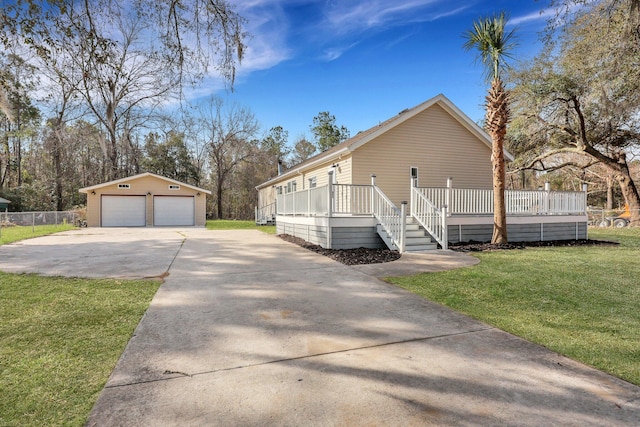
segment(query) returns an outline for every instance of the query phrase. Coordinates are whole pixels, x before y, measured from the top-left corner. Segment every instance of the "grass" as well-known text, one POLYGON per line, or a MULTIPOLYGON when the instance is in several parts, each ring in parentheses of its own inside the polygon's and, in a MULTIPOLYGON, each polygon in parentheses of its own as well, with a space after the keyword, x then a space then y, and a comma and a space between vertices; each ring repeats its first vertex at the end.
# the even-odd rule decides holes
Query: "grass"
POLYGON ((91 409, 140 319, 147 308, 160 283, 148 281, 100 280, 43 277, 35 275, 20 275, 0 273, 0 388, 2 395, 0 402, 0 426, 83 425, 91 409))
POLYGON ((57 225, 42 225, 33 227, 31 226, 22 226, 2 227, 0 230, 0 245, 30 238, 37 237, 54 233, 74 229, 75 227, 70 224, 61 224, 57 225))
POLYGON ((260 226, 255 224, 255 221, 237 220, 207 220, 206 223, 206 228, 212 230, 226 230, 249 229, 256 229, 264 232, 270 234, 276 234, 276 226, 260 226))
POLYGON ((480 253, 476 255, 482 262, 472 267, 440 273, 426 273, 414 276, 387 278, 390 282, 506 331, 545 346, 553 350, 640 386, 640 269, 640 229, 602 230, 590 230, 589 237, 593 239, 619 241, 621 246, 538 248, 480 253))

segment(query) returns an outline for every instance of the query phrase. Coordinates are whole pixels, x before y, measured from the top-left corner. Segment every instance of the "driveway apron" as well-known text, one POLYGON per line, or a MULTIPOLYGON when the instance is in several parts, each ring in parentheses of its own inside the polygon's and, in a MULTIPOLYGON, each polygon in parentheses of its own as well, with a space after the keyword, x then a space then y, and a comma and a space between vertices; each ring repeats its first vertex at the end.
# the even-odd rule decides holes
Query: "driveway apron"
POLYGON ((288 426, 527 425, 637 425, 640 421, 640 388, 632 385, 425 300, 364 273, 257 231, 210 231, 196 229, 183 231, 186 238, 167 276, 123 354, 89 417, 88 426, 251 426, 274 425, 288 426))

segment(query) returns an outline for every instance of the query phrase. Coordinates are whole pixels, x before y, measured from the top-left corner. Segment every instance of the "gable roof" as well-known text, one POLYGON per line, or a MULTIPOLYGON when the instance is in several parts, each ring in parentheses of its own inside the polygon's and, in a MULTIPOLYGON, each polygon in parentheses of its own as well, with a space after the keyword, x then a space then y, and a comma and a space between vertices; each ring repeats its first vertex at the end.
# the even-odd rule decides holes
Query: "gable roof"
MULTIPOLYGON (((492 141, 488 134, 475 123, 446 97, 442 93, 412 108, 404 110, 397 115, 365 131, 360 132, 355 136, 344 141, 296 165, 287 171, 255 187, 258 189, 266 187, 277 181, 293 176, 304 170, 321 163, 328 162, 344 154, 355 150, 395 127, 435 105, 440 106, 449 114, 469 131, 473 134, 483 143, 492 149, 492 141)), ((505 150, 505 155, 508 160, 514 160, 513 156, 505 150)))
POLYGON ((211 191, 197 187, 172 179, 155 174, 147 172, 140 174, 107 182, 79 189, 78 191, 81 193, 87 193, 90 191, 116 184, 123 183, 138 179, 145 177, 152 177, 160 179, 172 184, 177 184, 189 188, 193 190, 202 192, 208 194, 212 194, 211 191))

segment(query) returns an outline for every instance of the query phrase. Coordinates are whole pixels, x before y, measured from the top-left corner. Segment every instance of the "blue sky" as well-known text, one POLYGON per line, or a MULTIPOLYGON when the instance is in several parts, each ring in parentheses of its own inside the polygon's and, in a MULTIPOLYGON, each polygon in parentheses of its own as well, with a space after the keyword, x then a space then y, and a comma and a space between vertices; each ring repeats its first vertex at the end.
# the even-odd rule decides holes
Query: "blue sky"
MULTIPOLYGON (((482 105, 486 89, 481 66, 475 63, 475 53, 463 50, 463 32, 471 27, 474 20, 506 10, 516 28, 519 46, 515 53, 522 58, 530 58, 540 50, 539 33, 547 22, 541 12, 547 4, 546 0, 271 0, 235 0, 238 12, 248 20, 247 28, 252 35, 246 57, 241 66, 233 92, 219 90, 218 95, 252 109, 264 132, 274 126, 281 126, 288 131, 291 146, 301 135, 312 138, 310 127, 313 117, 323 110, 336 116, 336 124, 347 126, 352 136, 440 93, 444 94, 476 122, 483 118, 482 105)), ((215 82, 209 81, 202 89, 216 86, 215 82)))

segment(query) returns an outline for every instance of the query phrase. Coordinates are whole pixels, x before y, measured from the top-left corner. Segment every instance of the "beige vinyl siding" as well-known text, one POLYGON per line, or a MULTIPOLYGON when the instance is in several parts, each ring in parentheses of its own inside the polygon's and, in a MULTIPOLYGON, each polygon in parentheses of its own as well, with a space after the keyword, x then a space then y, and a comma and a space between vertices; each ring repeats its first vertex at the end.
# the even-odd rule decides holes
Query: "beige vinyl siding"
POLYGON ((259 190, 258 195, 258 207, 262 207, 267 206, 273 203, 275 203, 276 199, 276 189, 271 186, 270 187, 266 187, 259 190))
POLYGON ((437 104, 402 123, 354 151, 353 156, 353 184, 369 184, 372 173, 377 176, 376 183, 395 204, 410 198, 410 167, 418 167, 419 172, 418 186, 445 187, 447 177, 453 177, 454 187, 469 188, 492 188, 492 179, 490 158, 492 150, 437 104))
POLYGON ((144 176, 130 180, 119 180, 117 183, 100 187, 95 189, 95 195, 90 191, 87 192, 87 225, 93 227, 99 227, 101 219, 101 195, 131 195, 146 196, 146 221, 148 226, 153 225, 153 196, 165 195, 166 196, 194 196, 195 204, 195 224, 198 226, 204 226, 206 222, 206 194, 202 193, 198 196, 198 191, 180 184, 180 189, 169 189, 169 185, 178 185, 171 182, 152 176, 144 176), (131 188, 127 189, 119 188, 119 184, 129 184, 131 188))
MULTIPOLYGON (((352 159, 350 154, 334 160, 324 162, 314 167, 304 171, 294 176, 285 177, 272 183, 272 186, 283 186, 283 190, 291 180, 296 182, 297 191, 309 188, 309 179, 316 176, 316 187, 326 186, 328 182, 328 173, 332 165, 338 164, 337 177, 337 182, 341 184, 352 184, 352 159)), ((268 188, 262 188, 260 191, 262 201, 270 200, 268 188)))

